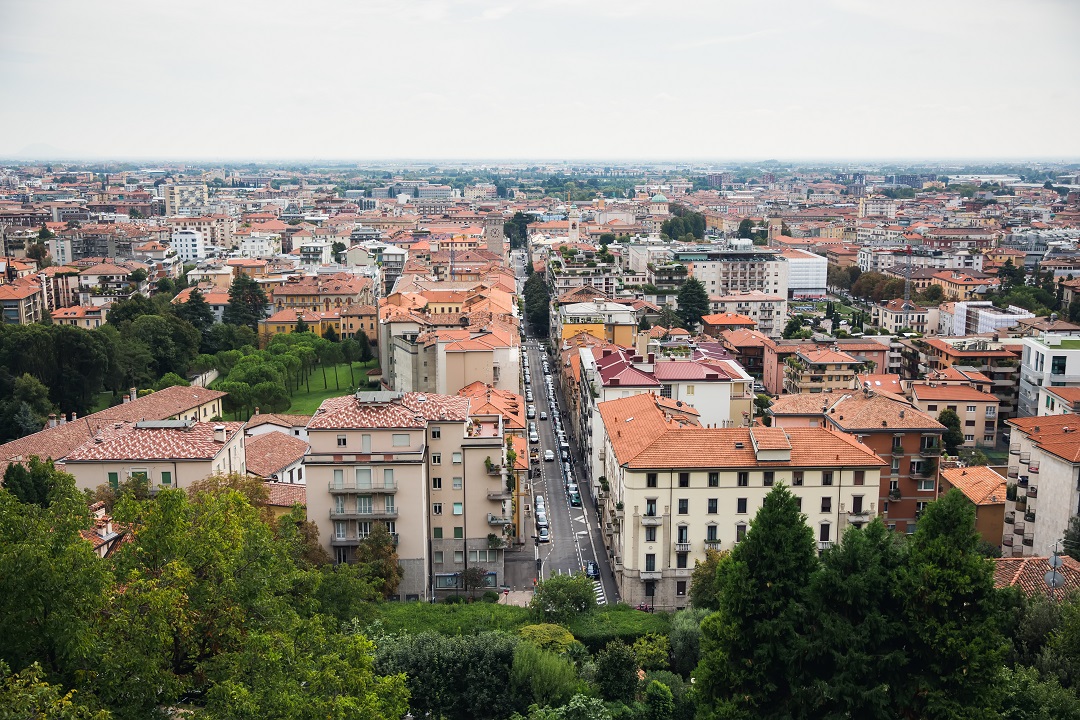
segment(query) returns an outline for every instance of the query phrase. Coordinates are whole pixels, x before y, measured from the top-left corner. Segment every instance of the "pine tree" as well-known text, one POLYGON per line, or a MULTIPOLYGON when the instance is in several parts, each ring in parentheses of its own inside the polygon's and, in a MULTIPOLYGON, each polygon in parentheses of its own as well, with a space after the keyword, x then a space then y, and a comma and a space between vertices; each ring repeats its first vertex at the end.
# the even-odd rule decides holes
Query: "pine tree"
POLYGON ((950 455, 956 455, 959 447, 963 445, 964 441, 964 436, 960 419, 955 411, 948 409, 940 411, 937 420, 948 429, 943 436, 942 441, 945 447, 945 451, 950 455))
POLYGON ((818 563, 812 529, 807 525, 794 496, 780 483, 766 497, 744 540, 732 552, 731 560, 719 578, 721 608, 702 623, 702 658, 695 672, 695 685, 705 717, 730 718, 789 718, 799 714, 797 680, 806 649, 802 636, 807 618, 808 585, 818 563))
POLYGON ((681 286, 678 295, 678 313, 686 328, 691 329, 696 328, 702 321, 702 316, 709 313, 709 298, 705 286, 698 280, 694 278, 689 278, 681 286))
POLYGON ((262 287, 253 279, 242 273, 234 279, 229 291, 229 302, 224 310, 223 321, 228 324, 246 326, 257 332, 259 321, 265 318, 268 301, 262 287))

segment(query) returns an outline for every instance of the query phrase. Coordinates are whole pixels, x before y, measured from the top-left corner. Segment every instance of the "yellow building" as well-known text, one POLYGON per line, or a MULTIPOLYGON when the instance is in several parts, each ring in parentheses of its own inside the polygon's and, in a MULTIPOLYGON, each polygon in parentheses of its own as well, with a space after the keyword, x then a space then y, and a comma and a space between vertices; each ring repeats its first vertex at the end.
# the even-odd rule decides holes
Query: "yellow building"
POLYGON ((294 332, 298 321, 302 318, 310 331, 321 337, 325 336, 329 330, 333 330, 333 335, 342 338, 341 312, 336 310, 326 311, 298 310, 293 308, 286 308, 259 322, 259 332, 261 343, 264 347, 271 337, 277 334, 294 332))
POLYGON ((570 304, 558 307, 558 315, 559 339, 569 338, 585 332, 600 340, 608 341, 623 347, 635 347, 637 342, 638 324, 636 313, 629 306, 603 301, 595 301, 570 304))

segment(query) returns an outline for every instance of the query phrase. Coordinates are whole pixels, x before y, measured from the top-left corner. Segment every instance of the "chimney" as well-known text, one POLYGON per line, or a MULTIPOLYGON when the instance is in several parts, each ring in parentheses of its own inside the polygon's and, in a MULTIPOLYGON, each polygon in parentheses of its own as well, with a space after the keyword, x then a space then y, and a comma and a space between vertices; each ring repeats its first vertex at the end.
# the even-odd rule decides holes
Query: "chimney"
POLYGON ((66 425, 67 421, 67 417, 65 414, 61 413, 59 417, 59 425, 62 425, 60 426, 66 425))
POLYGON ((122 399, 123 404, 128 404, 126 403, 130 402, 130 398, 128 395, 124 395, 122 399))
POLYGON ((254 415, 259 415, 260 413, 260 409, 257 405, 254 409, 254 415))
POLYGON ((213 429, 214 431, 214 440, 215 442, 224 444, 226 441, 226 430, 225 426, 221 425, 215 425, 213 429))
POLYGON ((73 411, 71 415, 70 421, 74 423, 78 419, 77 412, 73 411))
POLYGON ((48 417, 48 427, 53 428, 57 427, 57 417, 55 413, 50 413, 48 417))
POLYGON ((133 401, 137 399, 137 390, 134 386, 129 389, 129 396, 131 401, 133 401))

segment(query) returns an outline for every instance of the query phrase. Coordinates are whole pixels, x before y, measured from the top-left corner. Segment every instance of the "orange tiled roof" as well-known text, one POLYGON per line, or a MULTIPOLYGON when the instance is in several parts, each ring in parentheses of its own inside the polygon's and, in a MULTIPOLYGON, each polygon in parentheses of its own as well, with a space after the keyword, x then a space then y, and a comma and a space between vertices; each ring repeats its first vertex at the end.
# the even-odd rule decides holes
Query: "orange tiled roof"
POLYGON ((242 430, 243 423, 235 422, 205 423, 197 422, 187 428, 142 428, 132 423, 119 423, 101 428, 92 438, 68 454, 64 459, 64 463, 127 460, 149 461, 154 460, 209 460, 217 456, 225 445, 215 441, 215 427, 220 426, 226 429, 226 442, 242 430))
POLYGON ((291 507, 298 504, 306 507, 306 486, 302 484, 298 484, 277 482, 268 482, 266 485, 269 495, 267 504, 276 507, 291 507))
POLYGON ((306 453, 309 447, 308 443, 292 435, 278 431, 273 431, 254 436, 245 441, 246 466, 249 472, 264 478, 268 478, 301 459, 306 453))
MULTIPOLYGON (((1044 578, 1045 574, 1050 571, 1049 558, 1044 557, 995 558, 994 581, 996 587, 1001 588, 1012 586, 1018 586, 1028 595, 1048 594, 1049 590, 1044 578)), ((1080 590, 1080 563, 1068 556, 1061 555, 1062 564, 1059 570, 1064 579, 1064 585, 1058 592, 1064 594, 1080 590)))
POLYGON ((376 393, 374 401, 361 400, 354 395, 326 399, 307 425, 309 430, 349 428, 424 428, 429 420, 464 421, 469 417, 470 400, 464 397, 426 393, 376 393))
POLYGON ((1005 504, 1007 480, 987 466, 973 466, 971 467, 942 469, 941 475, 948 483, 959 490, 976 505, 986 505, 1005 504))

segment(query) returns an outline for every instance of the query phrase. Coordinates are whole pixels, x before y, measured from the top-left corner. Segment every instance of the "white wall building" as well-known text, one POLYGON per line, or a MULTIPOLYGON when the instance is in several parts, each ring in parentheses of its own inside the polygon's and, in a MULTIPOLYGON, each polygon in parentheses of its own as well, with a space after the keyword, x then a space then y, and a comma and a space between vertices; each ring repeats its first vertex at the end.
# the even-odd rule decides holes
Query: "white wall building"
POLYGON ((1041 387, 1080 387, 1080 338, 1051 334, 1044 334, 1039 337, 1026 337, 1022 339, 1023 347, 1020 375, 1020 383, 1017 413, 1020 417, 1037 415, 1041 387))
POLYGON ((828 260, 823 256, 800 249, 787 249, 780 254, 787 260, 788 272, 788 298, 809 298, 824 297, 827 293, 827 276, 828 260))
POLYGON ((201 232, 193 230, 175 230, 171 237, 171 244, 177 255, 184 262, 195 262, 207 258, 207 250, 205 241, 201 232))

